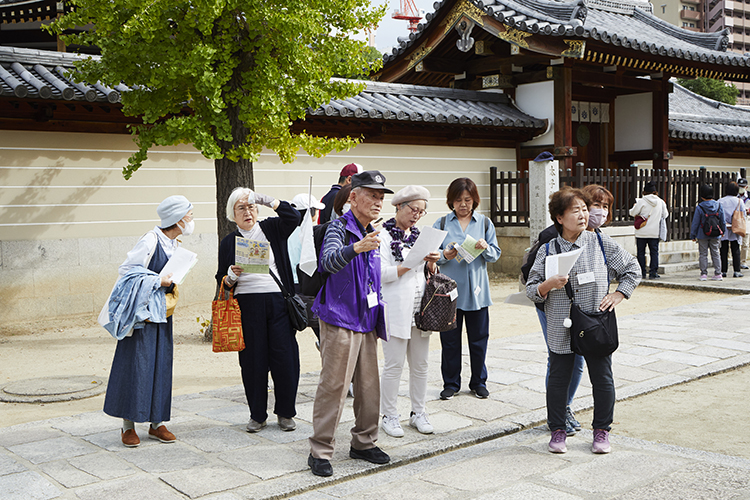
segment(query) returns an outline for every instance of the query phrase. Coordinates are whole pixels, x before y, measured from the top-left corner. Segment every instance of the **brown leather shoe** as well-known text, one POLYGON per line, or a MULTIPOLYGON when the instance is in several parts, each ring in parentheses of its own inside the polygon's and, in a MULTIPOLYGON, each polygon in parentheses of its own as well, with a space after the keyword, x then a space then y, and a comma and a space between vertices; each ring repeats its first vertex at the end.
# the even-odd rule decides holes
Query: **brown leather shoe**
POLYGON ((175 435, 168 431, 164 425, 160 425, 155 431, 150 425, 148 431, 150 439, 155 439, 160 441, 163 443, 173 443, 176 439, 175 435))
POLYGON ((124 446, 129 447, 136 447, 140 445, 140 440, 135 430, 133 429, 129 429, 126 431, 121 431, 121 439, 124 446))

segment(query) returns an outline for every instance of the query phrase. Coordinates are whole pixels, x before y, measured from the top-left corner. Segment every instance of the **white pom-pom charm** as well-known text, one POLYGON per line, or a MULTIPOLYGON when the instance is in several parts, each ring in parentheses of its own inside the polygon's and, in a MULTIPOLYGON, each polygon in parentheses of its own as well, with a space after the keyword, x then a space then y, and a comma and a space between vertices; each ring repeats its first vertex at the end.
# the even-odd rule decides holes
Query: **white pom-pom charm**
POLYGON ((572 326, 572 322, 570 318, 565 318, 563 322, 563 326, 566 328, 570 328, 572 326))

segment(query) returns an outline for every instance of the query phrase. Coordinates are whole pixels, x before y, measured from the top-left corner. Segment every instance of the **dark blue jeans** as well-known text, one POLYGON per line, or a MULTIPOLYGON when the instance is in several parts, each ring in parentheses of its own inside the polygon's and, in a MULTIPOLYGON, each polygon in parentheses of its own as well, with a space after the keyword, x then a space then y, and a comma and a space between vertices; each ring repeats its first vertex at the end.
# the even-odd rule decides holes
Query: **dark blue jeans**
POLYGON ((636 238, 637 254, 637 259, 641 268, 642 275, 645 279, 647 273, 645 251, 647 245, 649 249, 649 268, 648 272, 650 277, 654 277, 658 274, 659 258, 659 238, 636 238))
POLYGON ((488 307, 475 311, 469 311, 457 310, 457 325, 455 329, 440 333, 442 349, 442 356, 441 371, 445 387, 459 392, 461 385, 461 380, 460 376, 462 363, 461 346, 461 336, 463 323, 465 319, 468 339, 471 371, 471 376, 468 387, 472 390, 486 386, 487 372, 485 363, 489 333, 489 322, 488 307))
MULTIPOLYGON (((549 351, 550 370, 546 396, 548 425, 551 431, 565 429, 565 422, 568 390, 570 385, 576 354, 557 354, 549 351)), ((593 389, 594 409, 592 427, 596 429, 610 430, 613 418, 615 399, 615 389, 611 365, 611 355, 606 357, 584 357, 593 389)))

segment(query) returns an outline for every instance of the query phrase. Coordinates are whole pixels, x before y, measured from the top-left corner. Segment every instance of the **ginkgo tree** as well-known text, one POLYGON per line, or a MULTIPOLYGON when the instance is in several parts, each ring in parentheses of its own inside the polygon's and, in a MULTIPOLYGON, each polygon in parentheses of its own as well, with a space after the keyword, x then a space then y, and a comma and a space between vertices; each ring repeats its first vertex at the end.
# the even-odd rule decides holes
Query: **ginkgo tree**
POLYGON ((252 165, 264 148, 274 151, 283 163, 293 162, 300 149, 315 157, 353 147, 359 138, 329 138, 291 131, 292 122, 304 119, 307 108, 354 95, 362 90, 360 85, 330 77, 367 74, 371 68, 367 60, 367 46, 355 36, 375 28, 384 14, 386 5, 374 6, 367 0, 72 0, 72 10, 50 25, 49 30, 60 35, 68 45, 95 46, 102 52, 100 58, 86 58, 77 65, 76 79, 113 86, 123 83, 131 89, 121 95, 124 114, 142 117, 143 124, 131 127, 138 150, 123 168, 123 175, 128 180, 146 161, 150 147, 189 143, 215 162, 217 193, 217 218, 220 238, 231 231, 223 209, 231 189, 240 185, 254 188, 252 165))

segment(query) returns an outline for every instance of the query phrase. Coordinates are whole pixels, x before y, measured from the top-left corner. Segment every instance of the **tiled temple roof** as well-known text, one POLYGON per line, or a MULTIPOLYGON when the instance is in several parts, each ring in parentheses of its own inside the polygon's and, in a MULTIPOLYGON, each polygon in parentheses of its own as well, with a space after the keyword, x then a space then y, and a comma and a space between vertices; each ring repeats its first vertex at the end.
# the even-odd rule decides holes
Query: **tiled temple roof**
POLYGON ((326 105, 309 109, 308 114, 314 116, 333 116, 403 121, 482 125, 496 127, 531 128, 539 129, 546 127, 548 121, 533 117, 519 110, 505 94, 388 83, 372 82, 368 81, 366 89, 356 96, 343 100, 334 100, 326 105))
MULTIPOLYGON (((541 129, 547 126, 546 117, 538 118, 522 112, 505 94, 367 81, 365 90, 356 96, 308 109, 309 116, 318 116, 453 124, 524 129, 541 129)), ((124 84, 111 88, 98 84, 75 83, 66 75, 76 60, 86 57, 73 54, 7 47, 0 47, 0 98, 34 99, 106 103, 112 104, 120 101, 120 93, 129 90, 124 84)), ((670 137, 683 140, 716 141, 731 143, 750 143, 750 110, 717 102, 693 93, 675 83, 675 91, 670 96, 670 114, 669 123, 670 137)))
MULTIPOLYGON (((750 66, 750 58, 737 53, 726 51, 729 41, 729 30, 712 33, 694 32, 677 27, 654 16, 652 12, 653 6, 648 1, 628 0, 576 0, 565 2, 553 0, 464 0, 509 27, 526 32, 552 36, 587 38, 645 53, 656 54, 707 63, 732 66, 750 66)), ((393 49, 391 54, 383 55, 386 65, 412 46, 421 43, 421 35, 442 9, 449 9, 457 3, 453 0, 443 0, 434 2, 435 11, 426 15, 425 22, 419 25, 417 32, 399 39, 399 45, 393 49)))
POLYGON ((119 85, 115 88, 110 88, 100 84, 75 83, 70 77, 69 73, 73 68, 73 63, 85 57, 75 54, 0 46, 0 97, 13 96, 20 98, 36 98, 57 100, 98 102, 114 104, 120 101, 120 92, 129 90, 125 85, 119 85))
POLYGON ((674 91, 669 98, 669 132, 670 138, 695 141, 702 141, 750 144, 750 109, 726 104, 696 94, 683 87, 675 84, 674 91))

